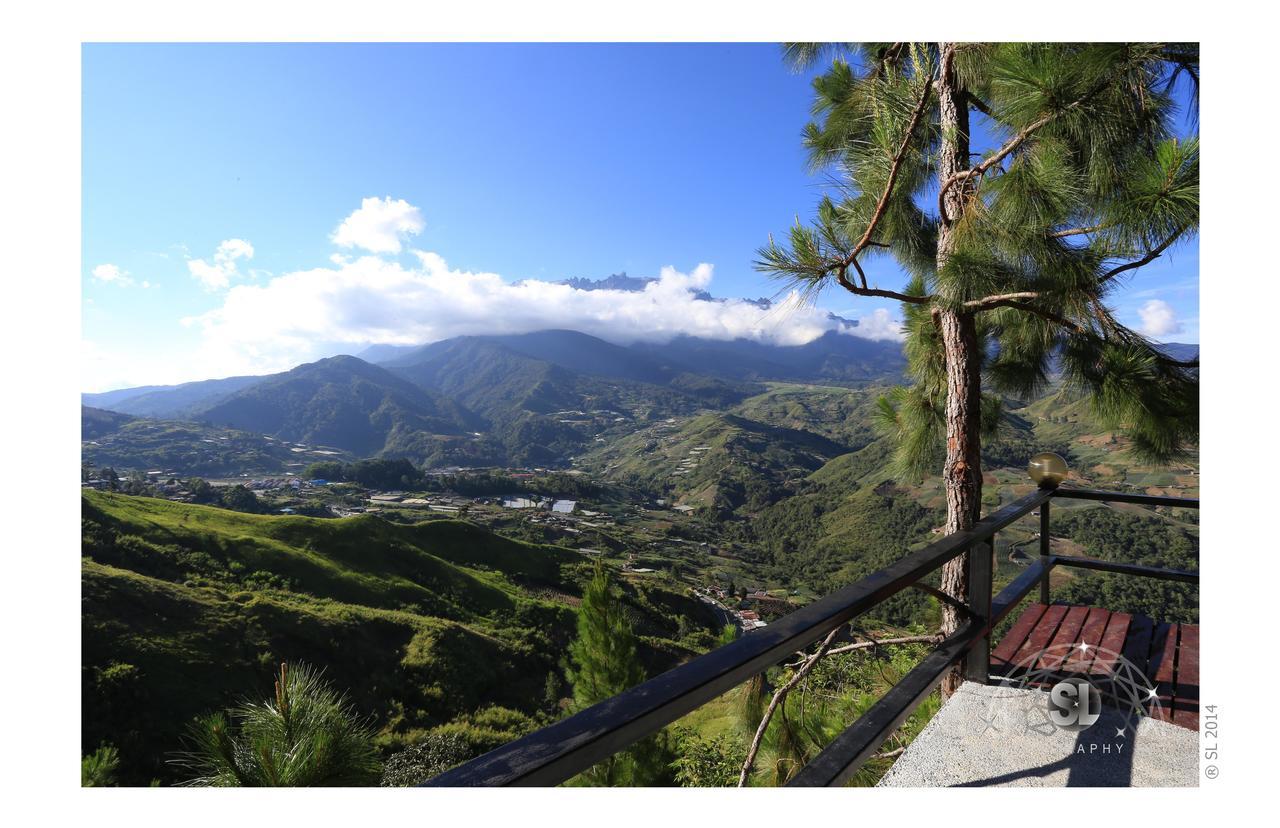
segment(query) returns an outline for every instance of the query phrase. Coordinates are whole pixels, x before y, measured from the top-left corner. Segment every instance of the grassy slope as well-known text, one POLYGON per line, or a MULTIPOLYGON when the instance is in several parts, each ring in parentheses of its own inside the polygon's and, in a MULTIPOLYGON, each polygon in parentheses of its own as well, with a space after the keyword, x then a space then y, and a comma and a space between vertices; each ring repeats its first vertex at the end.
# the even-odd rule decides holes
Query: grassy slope
MULTIPOLYGON (((511 541, 459 521, 435 521, 414 526, 391 525, 372 516, 335 520, 250 515, 159 500, 89 492, 83 497, 84 551, 82 582, 84 748, 109 740, 122 750, 127 777, 135 782, 167 777, 165 754, 179 748, 181 732, 192 717, 243 697, 268 694, 272 669, 280 660, 305 660, 325 667, 336 686, 348 690, 358 709, 388 736, 436 726, 493 704, 537 714, 548 674, 555 671, 574 630, 573 596, 579 595, 584 560, 570 550, 511 541)), ((701 606, 656 585, 625 587, 625 597, 647 643, 642 654, 653 674, 692 652, 673 641, 683 613, 711 634, 715 619, 695 616, 701 606)))
POLYGON ((735 413, 747 418, 772 425, 809 431, 826 437, 854 451, 876 438, 871 423, 876 400, 885 389, 874 387, 867 389, 854 389, 832 386, 773 382, 767 384, 767 390, 745 400, 733 409, 735 413))

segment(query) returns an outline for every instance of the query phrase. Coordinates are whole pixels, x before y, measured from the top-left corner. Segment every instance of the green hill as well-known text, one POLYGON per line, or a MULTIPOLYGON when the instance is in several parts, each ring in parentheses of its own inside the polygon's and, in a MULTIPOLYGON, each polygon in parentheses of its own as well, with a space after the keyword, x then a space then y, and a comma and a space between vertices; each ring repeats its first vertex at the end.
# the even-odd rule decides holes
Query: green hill
POLYGON ((788 494, 791 485, 823 465, 829 459, 845 452, 847 448, 825 437, 810 432, 766 424, 732 414, 706 413, 680 423, 662 422, 605 445, 584 458, 584 465, 623 483, 677 499, 686 505, 732 511, 742 508, 752 512, 788 494))
POLYGON ((849 451, 860 449, 877 437, 871 425, 877 398, 886 392, 887 388, 874 386, 864 389, 854 389, 835 386, 771 382, 765 391, 744 400, 732 409, 733 413, 767 424, 812 432, 841 444, 849 451))
POLYGON ((417 386, 383 369, 353 357, 342 356, 321 360, 264 379, 194 414, 195 419, 269 435, 281 439, 334 446, 361 456, 372 456, 385 452, 390 444, 422 434, 458 437, 483 426, 483 422, 457 403, 417 386))
POLYGON ((132 416, 94 407, 82 405, 82 440, 88 441, 118 431, 121 427, 134 419, 132 416))
MULTIPOLYGON (((220 509, 88 491, 83 496, 82 632, 83 746, 89 751, 105 740, 120 748, 129 781, 172 780, 165 755, 180 748, 183 730, 193 716, 268 690, 273 669, 282 659, 308 661, 321 666, 392 743, 494 707, 508 708, 518 721, 542 715, 548 675, 560 676, 560 660, 574 630, 574 610, 588 563, 574 551, 507 540, 466 522, 439 520, 410 526, 387 523, 373 516, 337 520, 249 515, 220 509)), ((694 628, 709 638, 718 630, 716 617, 680 590, 655 583, 624 585, 625 599, 645 643, 642 656, 654 674, 693 652, 674 640, 694 628)))
POLYGON ((197 476, 212 477, 299 472, 304 464, 320 460, 349 460, 347 453, 321 446, 300 446, 247 431, 192 422, 146 419, 82 406, 82 462, 94 468, 112 467, 120 472, 131 470, 159 470, 176 477, 197 476))

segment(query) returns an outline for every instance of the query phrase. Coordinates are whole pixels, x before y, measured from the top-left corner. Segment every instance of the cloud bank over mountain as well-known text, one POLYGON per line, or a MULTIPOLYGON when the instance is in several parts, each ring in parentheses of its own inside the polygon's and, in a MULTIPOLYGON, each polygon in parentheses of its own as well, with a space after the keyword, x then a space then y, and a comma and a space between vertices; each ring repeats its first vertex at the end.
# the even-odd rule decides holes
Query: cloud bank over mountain
POLYGON ((794 292, 776 302, 711 298, 712 264, 699 264, 687 273, 666 266, 657 278, 619 288, 535 280, 508 282, 497 274, 454 269, 438 254, 412 248, 409 256, 396 256, 407 237, 420 232, 424 223, 417 207, 389 199, 369 199, 340 225, 332 240, 343 247, 360 247, 380 255, 333 256, 334 266, 286 273, 262 282, 233 284, 223 295, 221 307, 183 321, 202 330, 206 356, 217 354, 229 372, 276 370, 361 344, 420 344, 467 334, 514 334, 554 328, 574 329, 621 344, 639 341, 664 342, 680 334, 715 339, 744 338, 781 345, 801 345, 831 331, 876 340, 900 340, 900 326, 887 309, 878 309, 854 323, 803 302, 794 292))

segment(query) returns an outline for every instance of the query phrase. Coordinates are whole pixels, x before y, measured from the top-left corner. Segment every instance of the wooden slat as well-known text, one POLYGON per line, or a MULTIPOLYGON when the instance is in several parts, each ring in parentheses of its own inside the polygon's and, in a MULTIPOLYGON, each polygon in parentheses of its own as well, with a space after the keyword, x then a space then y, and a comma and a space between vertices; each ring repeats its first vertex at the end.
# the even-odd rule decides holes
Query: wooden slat
POLYGON ((1149 668, 1149 674, 1153 681, 1170 684, 1174 681, 1175 673, 1178 632, 1179 624, 1162 623, 1158 626, 1154 635, 1149 668))
MULTIPOLYGON (((1089 607, 1081 606, 1071 606, 1049 645, 1051 649, 1078 643, 1081 629, 1089 611, 1089 607)), ((1069 654, 1058 651, 1043 655, 1037 665, 1039 669, 1059 670, 1069 654)))
POLYGON ((1074 673, 1087 673, 1091 666, 1097 653, 1097 648, 1100 644, 1110 615, 1110 611, 1102 608, 1090 607, 1078 637, 1078 642, 1087 645, 1089 649, 1073 651, 1064 661, 1062 670, 1074 673))
POLYGON ((1032 663, 1023 664, 1034 655, 1045 648, 1055 634, 1066 615, 1069 607, 1055 604, 1048 607, 1035 629, 1019 649, 1012 661, 1013 665, 1018 665, 1020 669, 1034 669, 1036 665, 1032 663))
POLYGON ((1199 625, 1180 625, 1176 683, 1173 707, 1173 723, 1192 730, 1199 730, 1199 625))
POLYGON ((1147 674, 1155 683, 1159 708, 1153 703, 1149 705, 1151 716, 1164 721, 1172 721, 1175 672, 1179 624, 1162 623, 1156 629, 1153 635, 1151 652, 1147 674))
POLYGON ((1123 651, 1125 642, 1132 619, 1128 613, 1115 612, 1110 614, 1105 631, 1100 643, 1100 651, 1091 667, 1091 673, 1103 676, 1110 676, 1114 671, 1116 662, 1123 651))
POLYGON ((1001 674, 1014 664, 1013 658, 1040 622, 1048 608, 1047 605, 1036 602, 1029 605, 1002 638, 991 654, 992 674, 1001 674))

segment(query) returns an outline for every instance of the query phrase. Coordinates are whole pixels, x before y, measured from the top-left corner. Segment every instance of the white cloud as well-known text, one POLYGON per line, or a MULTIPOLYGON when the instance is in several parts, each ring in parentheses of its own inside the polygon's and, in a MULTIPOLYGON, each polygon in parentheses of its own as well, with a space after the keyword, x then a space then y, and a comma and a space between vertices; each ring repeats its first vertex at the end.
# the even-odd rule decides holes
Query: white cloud
POLYGON ((95 280, 124 287, 131 286, 134 282, 128 272, 113 264, 106 263, 95 266, 90 273, 95 280))
POLYGON ((374 253, 401 253, 404 237, 422 232, 425 222, 419 209, 400 199, 370 197, 363 199, 361 207, 349 215, 333 232, 331 240, 343 248, 361 248, 374 253))
MULTIPOLYGON (((390 256, 337 252, 328 258, 332 265, 274 276, 250 270, 251 284, 240 278, 237 261, 254 257, 253 246, 239 238, 222 241, 211 260, 188 260, 191 273, 212 291, 224 291, 219 308, 180 321, 200 334, 201 344, 195 353, 185 353, 185 369, 193 378, 285 370, 300 363, 374 344, 421 344, 463 335, 524 333, 555 328, 575 329, 613 342, 666 341, 681 334, 721 340, 743 338, 783 345, 801 345, 829 332, 881 341, 902 341, 901 322, 888 309, 878 308, 852 323, 805 302, 795 292, 774 303, 707 299, 714 268, 702 263, 686 274, 668 266, 642 290, 583 290, 536 278, 511 284, 495 273, 454 270, 437 253, 413 249, 413 265, 390 256)), ((336 228, 330 240, 343 247, 389 254, 402 253, 405 237, 420 232, 426 223, 417 207, 391 198, 368 198, 336 228)))
POLYGON ((1183 324, 1177 317, 1176 311, 1167 301, 1152 299, 1143 304, 1138 311, 1141 322, 1139 329, 1144 335, 1152 337, 1160 337, 1183 332, 1183 324))
POLYGON ((800 345, 831 331, 877 340, 900 340, 899 323, 883 308, 859 319, 856 328, 803 301, 794 293, 767 307, 741 299, 711 300, 698 297, 711 283, 713 266, 702 263, 687 274, 668 267, 642 291, 584 290, 536 279, 511 284, 496 274, 454 270, 436 253, 415 250, 416 267, 374 256, 334 260, 334 266, 285 274, 261 284, 238 284, 226 293, 222 307, 182 322, 202 328, 204 359, 220 358, 222 373, 276 371, 366 343, 419 344, 467 334, 519 333, 565 327, 624 344, 637 341, 664 341, 681 334, 717 339, 745 338, 785 345, 800 345))
POLYGON ((190 272, 207 290, 214 291, 228 289, 232 280, 240 276, 237 260, 242 259, 253 259, 254 249, 250 243, 241 239, 228 239, 220 243, 214 254, 212 263, 202 259, 189 260, 187 264, 190 272))
POLYGON ((880 341, 903 341, 904 333, 901 322, 892 315, 887 309, 880 308, 875 310, 869 315, 859 317, 857 329, 848 332, 858 337, 880 341))

